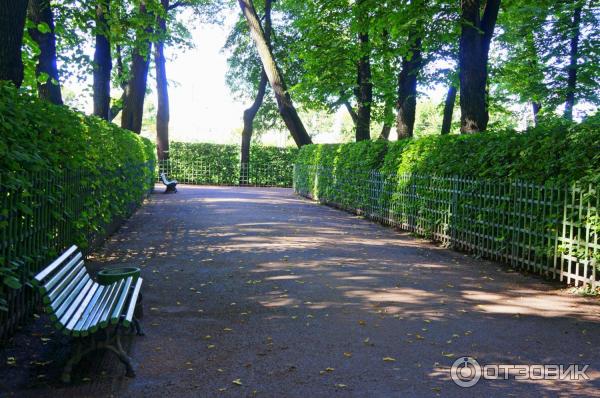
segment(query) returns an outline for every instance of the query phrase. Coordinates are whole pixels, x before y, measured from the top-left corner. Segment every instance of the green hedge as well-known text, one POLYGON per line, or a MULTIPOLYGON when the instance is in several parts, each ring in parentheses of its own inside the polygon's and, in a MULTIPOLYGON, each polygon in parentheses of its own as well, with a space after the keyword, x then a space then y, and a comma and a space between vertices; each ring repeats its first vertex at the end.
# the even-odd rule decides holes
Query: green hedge
MULTIPOLYGON (((375 170, 387 175, 410 173, 443 176, 456 176, 487 179, 511 178, 542 184, 562 185, 577 182, 588 184, 600 184, 600 115, 596 115, 579 124, 562 124, 558 122, 554 125, 530 129, 524 132, 506 131, 464 135, 429 136, 386 143, 378 141, 364 141, 359 143, 310 145, 302 147, 296 163, 333 167, 337 174, 350 171, 363 173, 367 170, 375 170)), ((321 181, 316 185, 313 180, 306 182, 313 187, 313 194, 330 189, 328 181, 321 181)))
POLYGON ((316 174, 310 174, 306 176, 307 180, 303 183, 312 188, 309 194, 314 198, 330 198, 339 205, 345 207, 355 206, 359 209, 367 199, 364 194, 359 191, 356 183, 356 179, 368 179, 370 171, 379 169, 384 159, 388 144, 384 141, 362 141, 357 143, 308 145, 301 148, 297 160, 298 164, 311 165, 333 170, 333 174, 323 174, 319 180, 315 182, 316 174))
POLYGON ((520 132, 508 131, 456 136, 432 136, 389 143, 369 142, 341 145, 310 145, 300 150, 294 177, 295 192, 362 214, 379 221, 426 236, 463 250, 555 277, 566 278, 567 282, 600 287, 600 195, 600 118, 595 116, 580 124, 559 124, 520 132))
POLYGON ((62 106, 57 106, 19 92, 8 84, 0 84, 0 200, 2 207, 0 218, 0 233, 2 237, 0 255, 0 309, 7 307, 7 286, 16 288, 67 245, 75 244, 85 249, 92 240, 103 235, 105 229, 118 217, 126 215, 141 201, 152 185, 155 156, 154 146, 150 141, 96 117, 86 116, 62 106))
MULTIPOLYGON (((188 183, 205 184, 235 185, 240 182, 240 147, 236 145, 227 145, 204 143, 194 143, 174 142, 170 144, 169 159, 168 163, 163 165, 165 170, 169 172, 169 176, 179 181, 188 183)), ((264 185, 290 186, 292 181, 292 168, 298 152, 297 148, 284 148, 256 145, 252 145, 250 151, 249 174, 246 182, 251 184, 264 185)))
POLYGON ((462 135, 428 136, 423 138, 390 143, 381 172, 388 174, 416 173, 445 176, 449 175, 488 179, 509 178, 518 179, 540 184, 570 184, 576 181, 595 184, 600 183, 600 116, 597 115, 578 125, 559 124, 535 128, 522 132, 509 131, 462 135))

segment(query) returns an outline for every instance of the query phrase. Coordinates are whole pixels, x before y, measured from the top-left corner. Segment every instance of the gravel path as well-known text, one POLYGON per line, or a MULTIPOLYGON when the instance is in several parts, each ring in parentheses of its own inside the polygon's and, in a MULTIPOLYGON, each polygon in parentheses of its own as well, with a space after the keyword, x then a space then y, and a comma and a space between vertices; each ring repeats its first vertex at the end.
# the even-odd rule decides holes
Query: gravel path
POLYGON ((351 215, 298 198, 288 189, 181 186, 177 195, 155 194, 93 258, 92 267, 125 264, 142 266, 146 336, 134 338, 129 351, 137 363, 138 377, 126 379, 121 365, 107 353, 98 365, 82 365, 76 385, 64 388, 51 384, 44 387, 21 386, 18 396, 86 396, 179 397, 247 396, 268 397, 512 396, 600 395, 600 301, 573 295, 559 285, 491 263, 453 252, 351 215), (483 380, 470 389, 459 388, 450 380, 450 366, 462 355, 474 356, 481 364, 590 364, 588 381, 541 381, 483 380))

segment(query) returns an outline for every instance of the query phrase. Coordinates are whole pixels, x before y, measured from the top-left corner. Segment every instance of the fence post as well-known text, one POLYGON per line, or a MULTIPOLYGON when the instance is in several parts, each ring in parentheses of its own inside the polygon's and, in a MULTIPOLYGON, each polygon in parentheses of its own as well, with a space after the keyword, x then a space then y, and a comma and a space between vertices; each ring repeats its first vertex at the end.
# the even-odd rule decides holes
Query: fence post
POLYGON ((457 232, 458 212, 458 189, 459 189, 457 177, 451 177, 451 187, 452 192, 451 201, 451 213, 449 219, 449 247, 453 248, 457 246, 457 232))

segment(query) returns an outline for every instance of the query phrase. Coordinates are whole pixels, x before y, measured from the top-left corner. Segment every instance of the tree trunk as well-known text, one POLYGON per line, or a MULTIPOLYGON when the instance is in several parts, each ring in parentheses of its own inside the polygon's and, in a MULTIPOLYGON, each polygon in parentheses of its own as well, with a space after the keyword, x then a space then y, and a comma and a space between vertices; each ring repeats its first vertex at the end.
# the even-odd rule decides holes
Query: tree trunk
MULTIPOLYGON (((151 43, 148 39, 144 38, 143 43, 138 44, 144 47, 142 52, 138 47, 134 48, 132 56, 132 65, 130 71, 130 76, 125 93, 125 99, 123 104, 121 126, 123 128, 128 129, 140 135, 143 116, 143 110, 151 50, 151 43)), ((145 4, 142 2, 139 8, 140 14, 145 15, 147 12, 145 4)), ((146 38, 151 28, 147 28, 143 34, 146 38)), ((137 39, 136 42, 141 42, 137 39)))
POLYGON ((108 121, 113 121, 119 113, 123 109, 123 105, 125 101, 126 92, 127 86, 127 81, 125 80, 121 46, 118 43, 116 46, 116 59, 117 75, 120 86, 123 92, 119 100, 114 103, 110 108, 108 121))
POLYGON ((279 111, 294 140, 298 147, 312 143, 311 139, 306 130, 294 106, 290 96, 287 90, 283 76, 277 65, 270 47, 267 41, 263 30, 258 19, 252 0, 238 0, 239 5, 246 20, 252 37, 254 41, 264 69, 277 101, 279 111))
POLYGON ((22 41, 26 17, 28 0, 3 0, 0 7, 0 81, 4 80, 11 81, 16 87, 20 87, 22 83, 24 75, 21 51, 22 41))
POLYGON ((460 96, 461 116, 461 133, 472 133, 485 130, 489 119, 486 94, 487 80, 487 64, 490 45, 500 5, 500 0, 487 0, 483 17, 480 19, 480 0, 461 0, 462 16, 462 24, 459 53, 460 96))
POLYGON ((30 0, 27 12, 28 18, 34 23, 36 27, 28 29, 29 34, 34 41, 38 44, 40 51, 36 67, 36 71, 38 94, 40 98, 59 105, 63 104, 59 82, 56 55, 56 42, 54 30, 55 30, 52 10, 49 0, 30 0), (46 24, 49 30, 48 32, 41 32, 37 27, 41 24, 46 24), (42 75, 48 76, 44 81, 40 81, 42 75))
POLYGON ((93 79, 93 94, 94 114, 106 120, 109 120, 110 114, 110 90, 112 63, 111 51, 109 38, 109 28, 106 17, 109 11, 109 0, 99 0, 96 9, 96 25, 94 62, 93 79))
POLYGON ((532 102, 532 110, 534 125, 536 128, 538 125, 538 115, 542 107, 542 105, 538 102, 534 102, 536 101, 532 102))
POLYGON ((404 56, 402 62, 402 68, 399 74, 398 83, 397 123, 397 129, 398 139, 413 137, 416 109, 417 81, 423 63, 421 49, 422 43, 421 38, 414 32, 409 35, 409 41, 411 44, 411 52, 408 56, 404 56))
POLYGON ((380 135, 380 139, 385 140, 389 140, 389 136, 391 131, 391 124, 387 122, 384 122, 380 135))
POLYGON ((570 52, 570 61, 568 67, 568 74, 564 117, 569 120, 573 120, 573 110, 575 103, 575 97, 577 81, 577 69, 579 53, 578 52, 580 33, 580 25, 582 9, 581 5, 578 5, 574 11, 571 29, 570 52))
MULTIPOLYGON (((157 97, 156 131, 157 153, 158 160, 165 160, 168 158, 169 146, 169 127, 170 111, 169 104, 168 83, 166 71, 166 61, 164 55, 164 38, 166 34, 166 20, 162 17, 157 17, 157 23, 159 38, 155 45, 155 61, 156 75, 157 97)), ((166 14, 168 12, 169 0, 160 0, 166 14)))
POLYGON ((359 8, 358 12, 359 14, 358 18, 363 30, 359 33, 358 37, 360 56, 357 67, 357 87, 356 92, 357 102, 356 141, 366 140, 370 140, 370 129, 373 85, 371 79, 370 46, 368 30, 368 16, 363 7, 364 0, 360 0, 356 3, 359 8))
POLYGON ((358 116, 357 114, 348 100, 344 100, 343 103, 343 104, 347 110, 354 124, 355 128, 356 128, 358 121, 358 116))
POLYGON ((451 84, 448 89, 444 107, 443 115, 443 119, 441 133, 442 135, 449 134, 451 130, 451 126, 452 122, 453 114, 457 92, 457 88, 451 84))
MULTIPOLYGON (((266 91, 266 87, 268 83, 268 78, 263 67, 261 69, 260 79, 256 96, 251 106, 244 111, 243 118, 243 126, 241 148, 240 173, 240 184, 248 183, 248 168, 250 160, 250 149, 253 130, 253 123, 257 113, 262 105, 266 91)), ((267 45, 271 48, 271 16, 272 0, 265 0, 264 30, 264 34, 267 45)))

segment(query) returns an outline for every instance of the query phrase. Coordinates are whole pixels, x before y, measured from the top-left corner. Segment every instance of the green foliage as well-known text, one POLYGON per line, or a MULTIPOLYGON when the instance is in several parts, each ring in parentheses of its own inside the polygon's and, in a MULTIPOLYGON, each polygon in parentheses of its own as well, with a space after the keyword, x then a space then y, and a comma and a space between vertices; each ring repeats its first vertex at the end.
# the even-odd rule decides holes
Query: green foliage
POLYGON ((361 141, 356 143, 308 145, 301 148, 297 159, 297 164, 304 165, 311 165, 333 170, 332 174, 326 176, 322 179, 316 180, 316 174, 308 174, 306 184, 312 188, 311 196, 316 199, 326 197, 335 197, 339 205, 348 207, 352 205, 366 202, 368 198, 357 189, 355 179, 368 179, 370 171, 379 169, 384 159, 388 144, 386 141, 361 141))
POLYGON ((600 163, 600 119, 597 115, 578 125, 566 123, 560 120, 542 127, 532 128, 522 133, 513 130, 467 135, 430 136, 412 140, 406 140, 390 144, 390 148, 381 171, 388 174, 416 173, 420 174, 451 175, 488 179, 510 178, 543 184, 570 184, 576 181, 595 184, 600 182, 598 167, 600 163))
POLYGON ((599 244, 600 219, 598 212, 600 177, 600 116, 596 115, 578 125, 561 122, 520 133, 509 131, 468 135, 429 136, 386 144, 375 141, 341 145, 314 145, 303 147, 300 151, 294 178, 296 192, 413 232, 480 255, 545 273, 553 272, 581 276, 596 284, 598 279, 592 270, 600 259, 594 248, 599 244))
POLYGON ((569 185, 575 182, 585 185, 590 184, 594 186, 600 183, 600 115, 596 115, 577 125, 558 120, 544 127, 532 128, 523 133, 512 130, 466 135, 427 136, 387 143, 372 141, 347 144, 334 144, 312 145, 302 147, 297 158, 297 164, 312 165, 333 170, 331 175, 325 174, 317 177, 316 173, 307 173, 302 184, 309 188, 310 195, 316 199, 335 197, 338 204, 359 207, 365 198, 357 194, 356 181, 367 179, 371 171, 381 172, 385 176, 398 176, 408 174, 446 176, 456 176, 486 180, 512 179, 557 186, 569 185))
POLYGON ((18 91, 8 84, 0 84, 0 201, 2 205, 2 216, 0 220, 0 232, 5 240, 0 256, 0 297, 4 296, 6 287, 16 287, 31 276, 29 272, 36 271, 30 266, 33 261, 47 260, 66 245, 76 244, 83 248, 87 247, 91 238, 102 234, 104 229, 115 217, 125 215, 133 205, 139 202, 152 185, 152 164, 154 160, 154 147, 151 142, 105 121, 45 102, 18 91), (31 253, 25 259, 22 255, 26 250, 14 234, 17 228, 37 230, 49 242, 47 247, 38 247, 39 252, 31 253), (72 204, 76 202, 81 204, 81 212, 74 212, 72 204), (40 214, 42 208, 51 208, 50 214, 40 214))
MULTIPOLYGON (((234 185, 239 183, 240 175, 240 147, 236 145, 223 145, 219 144, 172 142, 170 146, 168 166, 169 177, 190 183, 234 185)), ((292 169, 298 150, 292 147, 281 148, 257 145, 252 145, 250 151, 250 175, 252 184, 290 186, 292 181, 292 169)))

